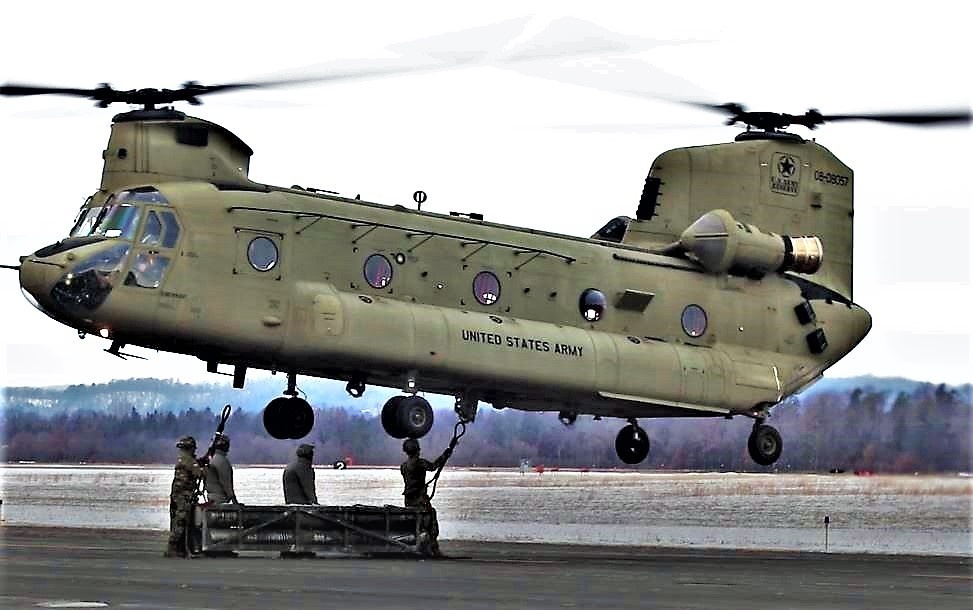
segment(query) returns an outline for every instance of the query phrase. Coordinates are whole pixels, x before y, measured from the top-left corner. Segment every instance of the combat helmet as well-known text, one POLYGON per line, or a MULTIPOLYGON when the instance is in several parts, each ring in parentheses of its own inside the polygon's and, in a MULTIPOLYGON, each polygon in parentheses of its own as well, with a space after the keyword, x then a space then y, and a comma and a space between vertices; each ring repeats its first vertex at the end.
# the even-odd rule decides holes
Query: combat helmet
POLYGON ((197 447, 196 439, 192 436, 186 436, 179 439, 176 444, 177 448, 191 451, 195 451, 197 447))
POLYGON ((308 444, 300 444, 296 451, 297 457, 310 458, 313 456, 314 449, 314 445, 308 444))
POLYGON ((230 446, 230 437, 224 434, 219 434, 214 440, 213 445, 214 449, 219 450, 225 451, 229 450, 230 446))
POLYGON ((420 446, 417 440, 413 438, 408 438, 403 442, 402 449, 407 455, 412 456, 417 455, 420 450, 420 446))

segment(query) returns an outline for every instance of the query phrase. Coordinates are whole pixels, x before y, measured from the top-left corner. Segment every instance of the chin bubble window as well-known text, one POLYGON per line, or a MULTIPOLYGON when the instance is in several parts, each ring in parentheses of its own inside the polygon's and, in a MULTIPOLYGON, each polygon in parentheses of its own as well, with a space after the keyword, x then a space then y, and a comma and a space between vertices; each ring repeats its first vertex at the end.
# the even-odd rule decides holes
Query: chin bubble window
POLYGON ((251 266, 258 271, 266 272, 274 268, 278 261, 279 252, 275 243, 271 239, 261 236, 253 239, 249 244, 247 251, 248 260, 251 266))
POLYGON ((579 309, 582 316, 586 321, 593 322, 601 320, 605 313, 607 306, 607 301, 605 295, 599 290, 592 288, 588 288, 582 293, 579 300, 579 309))
POLYGON ((682 328, 687 335, 694 338, 702 336, 705 332, 707 327, 707 316, 703 308, 695 304, 691 304, 684 309, 681 318, 682 328))
POLYGON ((380 254, 373 254, 366 259, 363 271, 366 282, 373 288, 379 289, 387 287, 391 283, 393 272, 391 263, 386 257, 380 254))
POLYGON ((482 305, 492 305, 498 301, 501 288, 499 279, 492 273, 488 271, 482 271, 475 276, 473 283, 473 291, 476 301, 482 305))

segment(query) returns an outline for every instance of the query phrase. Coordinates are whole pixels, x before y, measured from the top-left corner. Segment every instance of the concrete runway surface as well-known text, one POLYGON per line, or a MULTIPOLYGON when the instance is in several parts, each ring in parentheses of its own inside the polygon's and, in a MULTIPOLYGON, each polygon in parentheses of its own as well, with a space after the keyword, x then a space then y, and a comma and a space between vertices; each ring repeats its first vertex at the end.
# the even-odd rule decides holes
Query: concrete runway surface
POLYGON ((895 556, 567 545, 442 542, 447 559, 423 560, 400 558, 326 558, 282 560, 270 555, 233 558, 163 559, 165 533, 117 530, 70 529, 0 526, 2 577, 0 607, 7 609, 87 607, 158 609, 258 608, 262 610, 327 608, 358 609, 427 609, 672 608, 745 608, 749 610, 795 608, 963 609, 973 607, 973 559, 960 557, 895 556))

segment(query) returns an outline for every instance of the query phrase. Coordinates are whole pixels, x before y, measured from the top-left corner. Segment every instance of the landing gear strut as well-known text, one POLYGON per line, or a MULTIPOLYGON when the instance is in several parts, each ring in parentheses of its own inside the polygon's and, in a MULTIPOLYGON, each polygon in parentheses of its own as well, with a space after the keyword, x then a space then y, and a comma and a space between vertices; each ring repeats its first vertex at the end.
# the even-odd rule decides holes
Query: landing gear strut
POLYGON ((571 411, 567 411, 561 410, 558 415, 559 420, 563 425, 568 426, 572 426, 576 421, 578 416, 577 412, 571 411))
POLYGON ((476 395, 468 392, 456 396, 454 410, 461 423, 470 423, 474 421, 478 410, 478 399, 476 395))
POLYGON ((382 410, 381 419, 383 427, 387 433, 394 438, 421 438, 431 429, 434 419, 432 407, 426 399, 416 395, 394 396, 386 402, 382 410))
POLYGON ((351 396, 355 398, 359 398, 365 393, 366 386, 364 378, 356 376, 349 381, 346 386, 346 392, 351 396))
POLYGON ((650 443, 649 438, 645 431, 638 425, 637 421, 633 418, 628 420, 629 424, 621 429, 616 437, 615 446, 618 457, 626 464, 637 464, 645 460, 648 455, 650 448, 650 443))
POLYGON ((758 465, 767 466, 774 464, 780 456, 782 451, 782 440, 780 434, 774 427, 764 424, 762 419, 755 420, 753 429, 748 439, 748 450, 751 457, 758 465))
POLYGON ((288 386, 284 393, 286 395, 271 400, 265 408, 263 414, 263 422, 266 430, 270 436, 279 440, 304 438, 313 429, 314 419, 313 409, 307 401, 297 396, 296 385, 296 373, 290 372, 288 376, 288 386))

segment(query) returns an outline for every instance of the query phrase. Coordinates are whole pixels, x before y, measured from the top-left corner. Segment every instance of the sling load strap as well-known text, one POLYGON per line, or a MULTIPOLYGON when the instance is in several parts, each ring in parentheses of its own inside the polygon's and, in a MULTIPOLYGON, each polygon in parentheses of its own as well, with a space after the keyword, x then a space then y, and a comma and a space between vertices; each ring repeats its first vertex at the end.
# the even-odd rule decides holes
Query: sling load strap
POLYGON ((231 406, 228 404, 223 407, 218 424, 209 448, 207 451, 206 456, 208 458, 212 457, 215 453, 215 449, 217 442, 223 435, 223 431, 231 412, 231 406))
MULTIPOLYGON (((452 438, 448 446, 449 451, 451 456, 452 451, 456 446, 460 438, 465 435, 467 430, 465 421, 459 421, 454 426, 454 430, 452 438)), ((432 479, 426 483, 428 489, 431 484, 431 487, 428 496, 431 501, 435 495, 439 477, 449 458, 448 455, 439 466, 432 479)))

